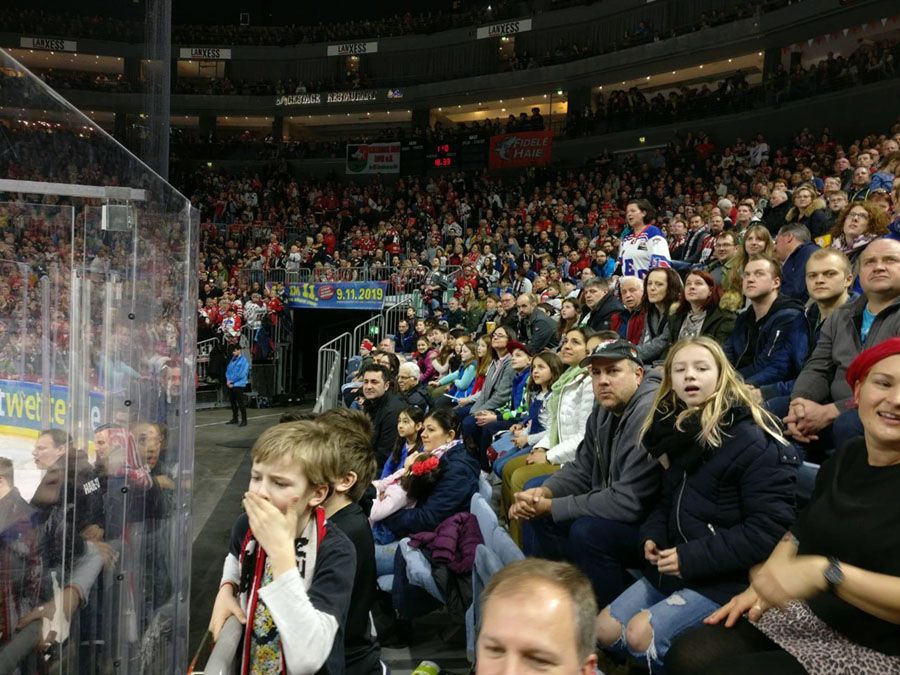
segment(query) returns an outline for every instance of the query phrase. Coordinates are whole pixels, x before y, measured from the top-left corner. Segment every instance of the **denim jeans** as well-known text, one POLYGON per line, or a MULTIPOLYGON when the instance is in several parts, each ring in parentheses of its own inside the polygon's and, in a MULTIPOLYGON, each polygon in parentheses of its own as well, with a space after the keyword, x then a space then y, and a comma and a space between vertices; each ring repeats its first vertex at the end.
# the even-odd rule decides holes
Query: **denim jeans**
POLYGON ((584 516, 574 520, 555 523, 550 516, 523 522, 523 551, 529 556, 572 562, 587 576, 593 587, 598 607, 605 607, 621 594, 626 585, 627 568, 640 566, 642 561, 638 541, 638 526, 598 517, 584 516))
POLYGON ((375 551, 376 573, 379 576, 392 574, 394 570, 394 563, 395 555, 399 547, 399 540, 388 544, 375 544, 375 551))
POLYGON ((719 608, 719 604, 690 589, 683 589, 667 597, 645 579, 640 579, 628 588, 609 605, 610 614, 622 627, 622 635, 608 650, 622 652, 627 651, 636 658, 645 658, 651 671, 662 669, 665 656, 673 640, 681 633, 688 629, 701 624, 703 619, 719 608), (650 622, 653 638, 646 652, 638 652, 627 646, 625 638, 625 629, 629 621, 643 610, 650 612, 650 622))

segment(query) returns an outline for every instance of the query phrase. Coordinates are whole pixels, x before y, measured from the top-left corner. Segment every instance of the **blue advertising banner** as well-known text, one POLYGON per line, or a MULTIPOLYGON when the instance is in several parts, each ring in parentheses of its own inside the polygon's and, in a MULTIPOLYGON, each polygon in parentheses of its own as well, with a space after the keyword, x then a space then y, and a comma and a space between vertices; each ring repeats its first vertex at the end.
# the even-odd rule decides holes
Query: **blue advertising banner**
MULTIPOLYGON (((52 385, 50 391, 49 420, 41 420, 42 400, 41 385, 37 383, 8 380, 0 380, 0 427, 21 428, 36 431, 47 428, 66 428, 68 421, 68 387, 52 385)), ((101 412, 103 404, 103 396, 95 391, 90 393, 90 415, 91 427, 94 428, 101 423, 101 412)))
POLYGON ((330 283, 294 282, 285 284, 286 302, 287 306, 292 308, 341 309, 381 311, 386 295, 387 282, 368 281, 370 282, 334 282, 330 283))

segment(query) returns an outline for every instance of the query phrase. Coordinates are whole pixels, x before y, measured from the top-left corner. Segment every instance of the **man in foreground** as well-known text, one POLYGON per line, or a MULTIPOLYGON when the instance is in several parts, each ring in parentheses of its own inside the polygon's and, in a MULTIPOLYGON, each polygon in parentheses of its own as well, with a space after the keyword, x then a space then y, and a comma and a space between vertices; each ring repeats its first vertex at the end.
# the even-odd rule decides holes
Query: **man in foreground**
POLYGON ((481 624, 478 638, 476 668, 477 675, 497 675, 538 673, 556 675, 594 675, 597 662, 593 631, 597 610, 588 580, 570 564, 534 559, 527 559, 510 564, 493 576, 482 597, 481 624))

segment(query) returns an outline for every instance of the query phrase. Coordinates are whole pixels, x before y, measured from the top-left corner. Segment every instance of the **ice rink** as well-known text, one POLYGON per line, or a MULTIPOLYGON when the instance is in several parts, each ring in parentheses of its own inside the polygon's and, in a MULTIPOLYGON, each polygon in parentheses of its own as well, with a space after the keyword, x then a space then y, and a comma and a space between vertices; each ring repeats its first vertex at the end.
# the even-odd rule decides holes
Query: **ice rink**
POLYGON ((42 473, 36 467, 32 458, 32 449, 34 445, 34 440, 23 436, 0 432, 0 457, 5 457, 12 460, 14 468, 14 481, 22 496, 26 501, 30 500, 40 481, 42 473))

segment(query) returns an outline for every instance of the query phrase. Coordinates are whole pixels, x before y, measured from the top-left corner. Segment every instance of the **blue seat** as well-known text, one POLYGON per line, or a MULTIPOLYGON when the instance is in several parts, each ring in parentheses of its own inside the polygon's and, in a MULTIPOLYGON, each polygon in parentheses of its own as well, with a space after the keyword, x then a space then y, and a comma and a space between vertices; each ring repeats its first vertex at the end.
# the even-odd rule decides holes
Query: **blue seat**
POLYGON ((480 492, 472 496, 470 504, 470 511, 476 518, 483 541, 488 544, 493 536, 494 530, 498 524, 498 517, 491 507, 490 502, 490 497, 485 498, 480 492))
POLYGON ((466 613, 467 657, 474 662, 475 638, 480 617, 480 597, 493 575, 505 566, 513 562, 524 558, 524 554, 511 538, 507 530, 499 524, 498 518, 487 501, 478 494, 473 496, 470 509, 477 519, 484 543, 477 547, 472 575, 473 591, 473 602, 466 613))
POLYGON ((493 488, 487 474, 484 472, 480 472, 479 481, 478 493, 486 502, 490 503, 493 495, 493 488))
POLYGON ((400 550, 407 567, 407 578, 410 584, 422 588, 441 603, 445 602, 442 594, 433 577, 431 564, 427 557, 419 550, 411 546, 408 536, 400 541, 400 550))
POLYGON ((804 461, 800 467, 797 480, 796 492, 797 504, 798 508, 802 508, 811 500, 816 480, 820 465, 804 461))

